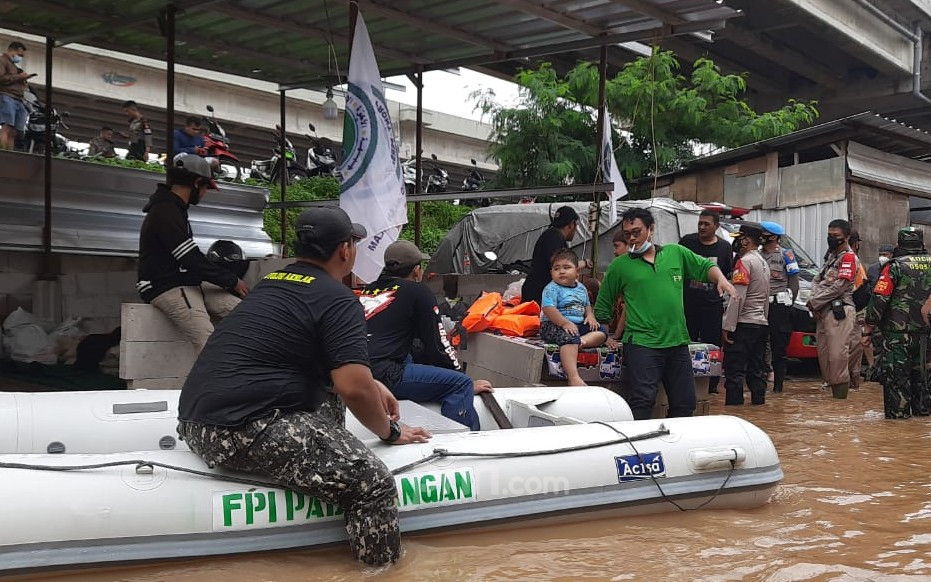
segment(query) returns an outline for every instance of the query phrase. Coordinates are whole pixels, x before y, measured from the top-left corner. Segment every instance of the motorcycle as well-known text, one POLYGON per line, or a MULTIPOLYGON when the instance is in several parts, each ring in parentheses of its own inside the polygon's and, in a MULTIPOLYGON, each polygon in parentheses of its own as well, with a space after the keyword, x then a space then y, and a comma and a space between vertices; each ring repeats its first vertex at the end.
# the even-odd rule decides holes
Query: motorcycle
POLYGON ((462 191, 478 191, 484 189, 485 185, 485 179, 483 175, 477 167, 477 163, 475 159, 471 159, 472 168, 470 168, 468 175, 464 178, 462 186, 462 191))
POLYGON ((417 189, 418 178, 416 170, 416 159, 412 157, 405 161, 401 164, 402 172, 405 185, 406 194, 413 194, 417 189))
POLYGON ((204 137, 204 147, 207 152, 205 156, 215 158, 219 163, 219 177, 238 182, 242 180, 242 165, 237 156, 229 150, 229 140, 223 127, 216 121, 214 108, 208 104, 206 108, 211 116, 203 118, 208 130, 204 137), (228 168, 233 168, 231 173, 228 168))
MULTIPOLYGON (((467 192, 472 191, 479 191, 484 189, 485 185, 485 179, 483 175, 479 170, 475 159, 471 159, 472 169, 471 167, 468 174, 464 179, 462 185, 462 190, 467 192)), ((472 207, 486 207, 491 205, 491 200, 488 198, 482 198, 480 199, 471 199, 466 201, 465 204, 472 207)))
POLYGON ((427 177, 425 190, 427 193, 446 192, 449 181, 449 176, 448 171, 442 168, 438 164, 438 159, 435 153, 430 155, 433 161, 433 173, 427 177))
POLYGON ((526 276, 530 273, 530 261, 521 260, 519 259, 511 263, 504 263, 500 262, 499 257, 494 251, 487 251, 482 254, 489 263, 485 269, 485 273, 492 274, 504 274, 526 276))
MULTIPOLYGON (((45 108, 33 91, 27 90, 24 96, 24 102, 28 115, 25 131, 17 136, 17 148, 28 153, 44 153, 46 125, 46 113, 45 108)), ((68 139, 58 132, 58 128, 69 129, 63 118, 68 116, 67 112, 59 113, 58 109, 53 107, 51 113, 51 126, 53 134, 53 140, 51 145, 52 155, 58 156, 69 154, 68 139)))
POLYGON ((337 169, 337 162, 331 148, 326 146, 323 141, 316 134, 315 126, 311 123, 309 127, 311 134, 304 134, 310 141, 312 145, 308 148, 307 155, 306 167, 310 176, 330 176, 339 178, 340 175, 337 169))
POLYGON ((286 183, 290 184, 310 177, 308 170, 296 160, 297 156, 292 142, 285 134, 285 149, 284 156, 282 156, 280 145, 281 131, 280 126, 276 126, 276 131, 270 133, 274 134, 276 144, 273 150, 273 157, 269 160, 256 160, 251 163, 251 177, 274 184, 279 184, 282 168, 286 168, 286 183), (287 163, 281 162, 283 158, 287 163))

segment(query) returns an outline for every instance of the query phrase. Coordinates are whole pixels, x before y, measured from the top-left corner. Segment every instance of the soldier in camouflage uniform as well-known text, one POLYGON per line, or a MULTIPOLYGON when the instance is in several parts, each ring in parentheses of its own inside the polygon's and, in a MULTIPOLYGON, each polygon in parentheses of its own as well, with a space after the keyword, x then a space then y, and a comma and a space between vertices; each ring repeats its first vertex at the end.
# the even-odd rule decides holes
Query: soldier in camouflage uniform
POLYGON ((400 427, 398 402, 385 386, 373 379, 369 366, 365 321, 361 302, 340 280, 350 273, 356 256, 355 243, 365 237, 365 228, 351 223, 345 212, 337 208, 313 208, 301 214, 296 223, 296 262, 266 276, 216 329, 201 352, 183 387, 179 402, 179 435, 209 466, 262 475, 286 487, 343 508, 352 553, 366 564, 383 565, 396 561, 400 555, 398 499, 393 476, 383 462, 344 426, 344 402, 364 426, 388 444, 424 443, 430 435, 420 427, 400 427))
POLYGON ((922 232, 912 227, 900 229, 898 236, 899 255, 884 265, 866 313, 866 324, 861 342, 864 346, 869 344, 873 329, 878 327, 881 334, 881 351, 877 364, 879 380, 884 387, 884 406, 886 418, 908 418, 913 415, 926 416, 931 412, 931 399, 928 392, 928 340, 929 327, 921 309, 931 292, 931 258, 924 247, 922 232))

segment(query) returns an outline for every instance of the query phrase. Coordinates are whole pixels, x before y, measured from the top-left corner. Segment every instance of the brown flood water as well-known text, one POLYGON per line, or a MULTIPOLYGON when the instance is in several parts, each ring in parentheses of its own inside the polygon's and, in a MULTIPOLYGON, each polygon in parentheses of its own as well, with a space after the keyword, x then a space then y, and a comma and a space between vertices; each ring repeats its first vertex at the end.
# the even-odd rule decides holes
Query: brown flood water
MULTIPOLYGON (((384 580, 407 582, 441 580, 655 580, 874 581, 931 580, 931 505, 928 448, 931 424, 925 417, 896 422, 883 420, 881 387, 869 382, 845 401, 835 401, 812 381, 789 382, 785 395, 770 395, 764 407, 726 408, 727 413, 741 416, 766 430, 776 445, 786 477, 769 504, 751 511, 711 510, 598 520, 544 527, 528 525, 492 531, 411 535, 404 537, 405 556, 397 566, 383 571, 367 570, 352 561, 345 546, 318 551, 296 551, 39 575, 23 579, 57 582, 270 582, 384 580)), ((713 413, 725 413, 722 394, 711 408, 713 413)))

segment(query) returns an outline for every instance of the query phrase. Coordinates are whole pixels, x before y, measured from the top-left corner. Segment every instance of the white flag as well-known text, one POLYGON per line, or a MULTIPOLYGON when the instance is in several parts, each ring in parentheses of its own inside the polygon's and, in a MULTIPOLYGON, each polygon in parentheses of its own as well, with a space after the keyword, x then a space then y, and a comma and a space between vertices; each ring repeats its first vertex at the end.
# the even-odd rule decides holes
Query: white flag
POLYGON ((603 181, 613 183, 615 189, 610 193, 609 200, 609 213, 612 225, 617 219, 617 204, 618 200, 628 197, 628 190, 619 170, 614 153, 610 119, 608 111, 604 110, 604 141, 602 145, 603 175, 603 181))
POLYGON ((354 272, 362 281, 371 282, 378 277, 384 265, 384 249, 397 239, 402 226, 407 223, 406 193, 393 129, 375 56, 363 18, 359 13, 356 24, 349 68, 343 140, 344 155, 341 166, 340 207, 344 209, 353 221, 366 227, 370 237, 359 243, 354 272))

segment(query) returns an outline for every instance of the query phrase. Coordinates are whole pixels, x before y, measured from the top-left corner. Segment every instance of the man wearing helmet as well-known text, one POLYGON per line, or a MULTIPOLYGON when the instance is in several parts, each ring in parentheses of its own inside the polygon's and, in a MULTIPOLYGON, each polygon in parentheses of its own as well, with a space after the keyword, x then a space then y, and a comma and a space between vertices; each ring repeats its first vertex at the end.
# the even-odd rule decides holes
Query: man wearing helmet
POLYGON ((869 346, 874 328, 879 328, 882 346, 877 361, 878 377, 883 386, 885 417, 892 419, 907 418, 913 415, 926 416, 931 412, 927 373, 929 328, 925 306, 931 292, 931 258, 924 247, 922 232, 913 227, 899 229, 896 257, 884 265, 866 312, 866 324, 863 329, 861 343, 869 346))
POLYGON ((780 246, 780 237, 785 234, 783 227, 776 222, 764 221, 760 223, 763 229, 763 244, 761 252, 770 269, 769 314, 768 312, 769 338, 773 376, 773 392, 780 393, 783 389, 786 372, 786 349, 792 333, 791 308, 799 289, 798 275, 799 268, 793 252, 780 246))
POLYGON ((229 270, 208 260, 195 244, 188 216, 189 205, 198 204, 208 189, 217 190, 208 162, 201 157, 189 154, 179 154, 167 171, 168 185, 160 183, 143 210, 146 215, 140 233, 139 260, 137 289, 142 299, 156 307, 168 316, 186 338, 194 344, 197 354, 201 351, 213 329, 210 314, 225 318, 248 292, 248 287, 239 277, 229 270), (221 288, 205 288, 204 281, 221 288))

